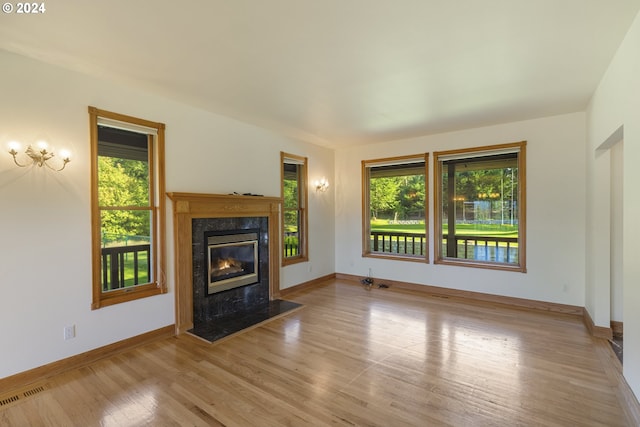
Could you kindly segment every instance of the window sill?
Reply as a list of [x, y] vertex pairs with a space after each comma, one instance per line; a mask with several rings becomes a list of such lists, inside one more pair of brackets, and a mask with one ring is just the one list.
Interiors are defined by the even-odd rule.
[[384, 253], [377, 253], [369, 252], [361, 254], [364, 257], [373, 258], [394, 260], [399, 261], [404, 261], [424, 263], [428, 264], [429, 263], [427, 255], [418, 256], [404, 255]]
[[166, 289], [159, 287], [155, 284], [151, 283], [151, 284], [144, 285], [134, 288], [116, 290], [101, 294], [100, 300], [92, 304], [92, 310], [98, 309], [104, 307], [138, 299], [144, 298], [160, 294], [167, 293]]
[[485, 262], [469, 260], [462, 260], [450, 258], [439, 258], [434, 261], [434, 264], [466, 267], [486, 269], [494, 270], [507, 271], [526, 273], [526, 268], [525, 266], [500, 263]]
[[306, 256], [301, 256], [287, 258], [282, 260], [282, 263], [281, 263], [283, 267], [290, 265], [296, 264], [309, 261], [309, 258]]

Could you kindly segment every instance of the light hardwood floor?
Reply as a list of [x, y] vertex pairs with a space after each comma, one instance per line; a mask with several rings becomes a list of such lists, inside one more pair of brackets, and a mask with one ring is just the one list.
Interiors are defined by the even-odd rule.
[[578, 316], [544, 313], [452, 298], [439, 298], [391, 288], [367, 290], [356, 284], [335, 279], [317, 288], [290, 294], [287, 299], [305, 304], [305, 308], [213, 345], [186, 335], [156, 341], [51, 378], [43, 384], [45, 390], [0, 410], [0, 426], [166, 426], [321, 426], [325, 425], [352, 426], [631, 426], [624, 413], [606, 341], [592, 338]]

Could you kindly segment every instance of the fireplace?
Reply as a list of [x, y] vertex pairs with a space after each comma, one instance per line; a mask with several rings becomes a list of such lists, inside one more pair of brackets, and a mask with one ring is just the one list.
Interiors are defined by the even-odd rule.
[[[176, 285], [176, 328], [178, 333], [189, 332], [209, 342], [218, 340], [299, 307], [297, 303], [276, 299], [279, 295], [280, 241], [279, 224], [282, 200], [278, 197], [203, 194], [193, 193], [167, 193], [173, 202], [174, 222]], [[227, 250], [233, 251], [235, 273], [210, 275], [209, 260], [228, 258], [228, 254], [221, 254]], [[223, 291], [215, 286], [230, 286], [234, 285]], [[213, 293], [209, 293], [209, 284], [213, 287]]]
[[[280, 241], [279, 225], [282, 200], [278, 197], [183, 193], [167, 193], [171, 199], [174, 216], [176, 308], [176, 327], [178, 334], [212, 324], [224, 326], [228, 318], [243, 319], [252, 317], [246, 313], [256, 313], [271, 305], [279, 297]], [[254, 271], [257, 277], [256, 283], [238, 286], [223, 291], [208, 293], [210, 277], [208, 269], [209, 243], [205, 235], [241, 234], [252, 233], [259, 229], [257, 241], [258, 263]]]
[[207, 242], [206, 261], [203, 265], [206, 269], [207, 285], [206, 294], [209, 295], [235, 288], [258, 283], [259, 279], [259, 229], [251, 230], [211, 231], [205, 233], [205, 238]]

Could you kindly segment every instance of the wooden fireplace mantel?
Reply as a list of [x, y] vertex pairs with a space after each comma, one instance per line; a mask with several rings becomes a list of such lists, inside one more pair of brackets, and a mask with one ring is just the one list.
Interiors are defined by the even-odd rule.
[[196, 193], [170, 192], [166, 194], [172, 202], [174, 229], [174, 251], [176, 314], [176, 333], [179, 334], [193, 328], [193, 285], [192, 226], [192, 220], [198, 218], [253, 217], [268, 217], [269, 231], [269, 299], [276, 299], [279, 295], [280, 238], [279, 227], [282, 199], [277, 197], [210, 194]]

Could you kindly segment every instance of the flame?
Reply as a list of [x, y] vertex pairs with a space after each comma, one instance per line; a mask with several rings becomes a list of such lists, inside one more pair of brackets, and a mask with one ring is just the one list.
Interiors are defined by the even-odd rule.
[[228, 259], [230, 258], [226, 259], [220, 259], [218, 262], [218, 269], [222, 270], [231, 268], [231, 267], [235, 265], [235, 260], [233, 259]]
[[228, 274], [235, 273], [243, 272], [244, 270], [242, 262], [236, 259], [232, 258], [221, 258], [216, 261], [214, 265], [211, 266], [211, 273], [217, 276], [220, 276]]

